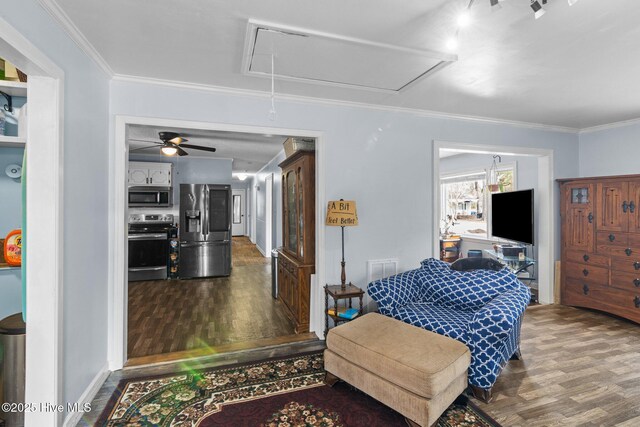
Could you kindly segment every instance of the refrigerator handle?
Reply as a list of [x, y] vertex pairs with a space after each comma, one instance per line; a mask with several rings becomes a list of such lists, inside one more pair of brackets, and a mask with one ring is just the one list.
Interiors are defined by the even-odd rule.
[[209, 209], [209, 189], [207, 185], [203, 185], [204, 197], [204, 202], [205, 206], [203, 208], [203, 213], [204, 217], [203, 221], [202, 232], [206, 240], [209, 233], [209, 218], [210, 214]]

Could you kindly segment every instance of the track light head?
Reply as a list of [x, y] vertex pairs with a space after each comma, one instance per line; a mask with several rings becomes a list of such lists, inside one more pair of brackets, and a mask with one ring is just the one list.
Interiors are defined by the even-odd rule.
[[501, 9], [502, 7], [500, 4], [500, 0], [490, 0], [491, 7], [492, 9], [490, 10], [495, 11]]
[[[531, 3], [531, 7], [534, 12], [534, 16], [536, 20], [543, 16], [546, 12], [542, 7], [539, 1], [537, 0], [532, 0]], [[546, 4], [546, 0], [543, 0], [543, 3]]]

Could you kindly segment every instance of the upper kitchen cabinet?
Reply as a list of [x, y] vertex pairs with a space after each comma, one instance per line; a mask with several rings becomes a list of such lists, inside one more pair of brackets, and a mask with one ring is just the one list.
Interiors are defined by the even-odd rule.
[[26, 109], [27, 83], [15, 81], [0, 80], [0, 110], [0, 147], [11, 147], [24, 148], [26, 141]]
[[172, 186], [172, 163], [136, 162], [131, 162], [129, 162], [128, 179], [128, 186], [145, 186], [168, 187]]

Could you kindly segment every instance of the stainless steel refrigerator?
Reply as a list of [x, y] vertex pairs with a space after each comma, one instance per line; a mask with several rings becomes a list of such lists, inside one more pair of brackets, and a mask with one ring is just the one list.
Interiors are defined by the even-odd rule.
[[184, 278], [192, 278], [230, 275], [231, 267], [231, 187], [227, 185], [203, 184], [180, 184], [180, 248], [179, 277]]

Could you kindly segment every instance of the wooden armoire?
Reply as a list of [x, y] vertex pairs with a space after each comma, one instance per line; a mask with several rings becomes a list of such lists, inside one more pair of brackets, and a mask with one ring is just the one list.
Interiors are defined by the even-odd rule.
[[287, 315], [295, 322], [295, 333], [309, 332], [310, 291], [311, 283], [311, 275], [315, 273], [315, 151], [297, 151], [278, 165], [282, 170], [282, 190], [283, 234], [282, 238], [283, 246], [278, 249], [278, 296], [285, 306]]
[[561, 296], [563, 304], [591, 308], [615, 314], [640, 323], [640, 175], [558, 180], [561, 184], [562, 248], [562, 263]]

